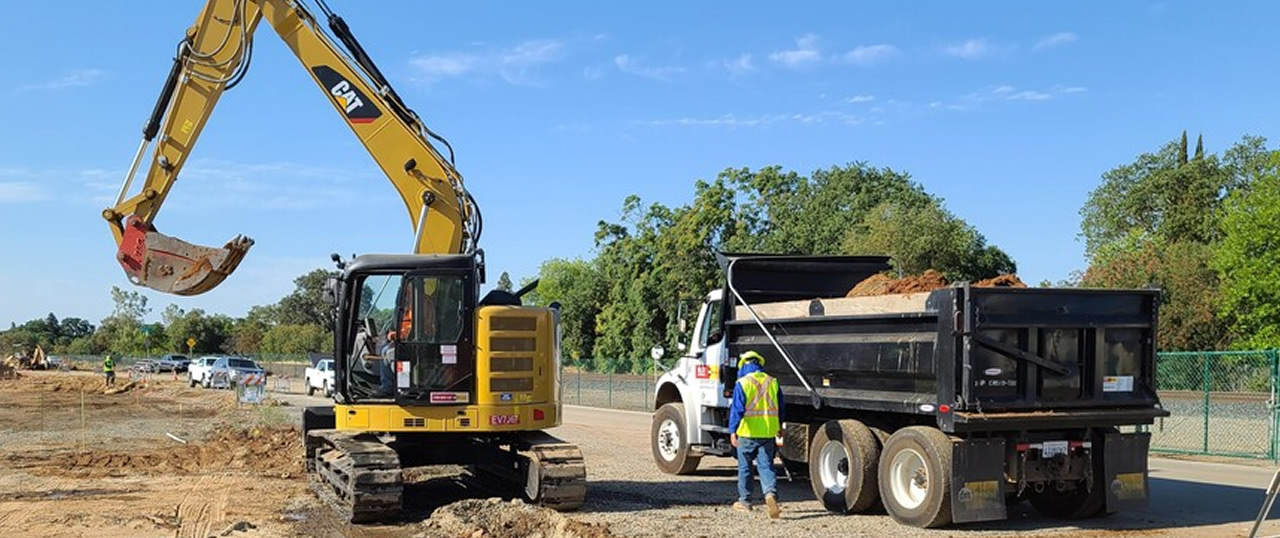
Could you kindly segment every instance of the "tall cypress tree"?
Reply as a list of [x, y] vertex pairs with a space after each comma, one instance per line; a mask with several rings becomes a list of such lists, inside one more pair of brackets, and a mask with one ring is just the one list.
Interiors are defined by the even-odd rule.
[[1187, 164], [1188, 160], [1188, 150], [1187, 135], [1185, 130], [1183, 130], [1180, 141], [1178, 156], [1177, 157], [1179, 166]]
[[1203, 159], [1203, 152], [1202, 135], [1198, 135], [1196, 149], [1195, 147], [1194, 159], [1198, 161]]

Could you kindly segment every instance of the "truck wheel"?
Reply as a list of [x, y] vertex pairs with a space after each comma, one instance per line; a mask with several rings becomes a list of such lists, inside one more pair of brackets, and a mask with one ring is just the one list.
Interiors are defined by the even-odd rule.
[[861, 422], [856, 420], [827, 421], [821, 427], [810, 445], [809, 462], [809, 473], [811, 485], [815, 496], [827, 510], [838, 513], [862, 512], [874, 505], [879, 495], [876, 468], [880, 455], [880, 445], [871, 430]]
[[949, 524], [952, 520], [950, 485], [952, 474], [952, 444], [949, 437], [934, 427], [914, 426], [901, 429], [890, 436], [883, 449], [878, 472], [880, 493], [887, 512], [899, 523], [924, 528], [940, 527]]
[[206, 389], [212, 388], [211, 387], [211, 381], [209, 376], [208, 375], [204, 375], [203, 377], [202, 375], [202, 386]]
[[333, 393], [333, 390], [328, 381], [325, 381], [323, 389], [323, 395], [326, 397], [332, 397]]
[[315, 391], [314, 387], [308, 379], [307, 384], [306, 392], [308, 396], [313, 396]]
[[189, 387], [192, 388], [196, 387], [197, 383], [193, 376], [189, 376]]
[[687, 427], [685, 423], [684, 405], [680, 403], [667, 403], [660, 407], [654, 415], [651, 433], [652, 450], [655, 462], [658, 468], [665, 473], [679, 475], [692, 473], [697, 467], [702, 456], [692, 453], [687, 440]]

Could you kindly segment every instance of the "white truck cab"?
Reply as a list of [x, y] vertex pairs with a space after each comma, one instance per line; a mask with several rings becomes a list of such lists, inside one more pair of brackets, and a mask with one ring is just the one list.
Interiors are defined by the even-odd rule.
[[703, 455], [732, 455], [727, 428], [718, 424], [726, 424], [731, 395], [726, 395], [720, 377], [725, 351], [721, 332], [723, 311], [723, 290], [717, 289], [708, 294], [700, 308], [690, 343], [675, 365], [658, 379], [653, 408], [655, 412], [651, 435], [654, 460], [662, 471], [674, 474], [684, 474], [694, 471]]

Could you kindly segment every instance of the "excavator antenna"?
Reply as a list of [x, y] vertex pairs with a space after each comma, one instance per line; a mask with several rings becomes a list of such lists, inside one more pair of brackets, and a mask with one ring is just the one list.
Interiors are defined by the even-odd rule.
[[126, 222], [117, 258], [132, 283], [167, 293], [188, 296], [201, 294], [214, 288], [235, 270], [254, 243], [252, 239], [238, 235], [220, 248], [207, 247], [193, 244], [160, 233], [137, 217], [131, 215]]

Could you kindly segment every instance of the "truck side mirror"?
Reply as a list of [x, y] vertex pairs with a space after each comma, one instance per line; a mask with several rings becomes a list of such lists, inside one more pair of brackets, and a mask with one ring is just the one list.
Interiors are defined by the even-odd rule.
[[678, 322], [678, 328], [679, 332], [683, 334], [687, 331], [687, 320], [681, 318]]
[[338, 303], [338, 278], [334, 277], [329, 277], [326, 281], [322, 294], [322, 301], [330, 307], [336, 307]]

